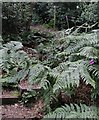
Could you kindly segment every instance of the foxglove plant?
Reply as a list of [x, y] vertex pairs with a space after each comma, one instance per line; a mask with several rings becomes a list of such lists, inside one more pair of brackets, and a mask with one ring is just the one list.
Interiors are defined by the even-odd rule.
[[94, 64], [94, 60], [92, 58], [89, 63], [91, 64], [89, 65], [93, 65]]

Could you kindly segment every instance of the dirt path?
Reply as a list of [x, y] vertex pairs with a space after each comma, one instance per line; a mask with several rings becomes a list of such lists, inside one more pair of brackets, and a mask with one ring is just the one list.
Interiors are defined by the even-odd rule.
[[29, 27], [31, 28], [29, 29], [33, 30], [37, 30], [38, 32], [47, 34], [50, 33], [54, 35], [54, 38], [59, 39], [64, 38], [62, 37], [67, 37], [67, 34], [65, 29], [61, 31], [57, 30], [58, 29], [54, 30], [53, 28], [46, 28], [42, 25], [33, 25]]
[[52, 28], [46, 28], [42, 25], [33, 25], [29, 27], [31, 28], [29, 29], [34, 30], [41, 31], [47, 33], [48, 32], [52, 32], [53, 33], [58, 31], [56, 30], [55, 30]]
[[42, 118], [43, 116], [43, 109], [44, 105], [42, 100], [41, 100], [37, 101], [37, 102], [32, 104], [30, 108], [29, 107], [25, 107], [24, 105], [17, 103], [13, 105], [4, 105], [0, 106], [2, 107], [2, 118]]

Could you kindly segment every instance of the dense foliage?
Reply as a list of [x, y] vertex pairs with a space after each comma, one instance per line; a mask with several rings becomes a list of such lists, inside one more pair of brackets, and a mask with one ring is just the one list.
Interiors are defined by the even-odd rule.
[[[42, 50], [45, 50], [47, 56], [48, 56], [46, 60], [41, 61], [36, 59], [30, 59], [26, 53], [22, 50], [18, 50], [22, 45], [21, 43], [13, 42], [8, 43], [1, 46], [1, 54], [3, 54], [1, 67], [4, 72], [3, 77], [2, 75], [1, 81], [3, 85], [7, 84], [12, 83], [14, 82], [16, 85], [28, 75], [28, 81], [31, 85], [40, 83], [39, 84], [42, 89], [41, 96], [44, 98], [46, 106], [47, 111], [51, 112], [51, 109], [53, 109], [50, 105], [50, 101], [51, 102], [53, 106], [53, 100], [52, 102], [53, 97], [57, 100], [54, 100], [57, 101], [58, 97], [57, 95], [60, 94], [61, 90], [65, 91], [65, 95], [69, 96], [67, 97], [74, 95], [75, 97], [75, 92], [72, 91], [79, 87], [81, 80], [85, 81], [85, 83], [83, 84], [90, 85], [91, 85], [92, 89], [91, 93], [92, 95], [90, 100], [94, 102], [93, 100], [94, 100], [99, 92], [98, 86], [99, 84], [98, 80], [99, 78], [99, 70], [98, 66], [99, 62], [99, 49], [98, 51], [99, 45], [99, 40], [96, 33], [92, 33], [90, 34], [72, 35], [68, 35], [65, 39], [65, 37], [56, 41], [61, 42], [60, 44], [56, 42], [55, 43], [56, 39], [51, 40], [51, 46], [46, 46], [46, 48], [43, 46]], [[82, 102], [80, 101], [78, 102], [89, 105], [91, 103], [89, 102], [87, 103], [85, 98], [81, 97]], [[54, 109], [55, 109], [56, 109], [55, 114], [59, 114], [57, 113], [61, 110], [57, 110], [60, 103], [56, 103], [56, 105]], [[65, 113], [66, 111], [68, 112], [66, 105], [64, 108], [60, 108], [58, 109], [63, 109], [64, 113], [63, 111], [64, 115], [63, 119], [67, 113]], [[59, 48], [64, 45], [64, 48], [61, 52], [61, 49], [57, 49], [57, 44], [59, 44], [58, 48]], [[79, 113], [78, 110], [74, 113], [69, 115], [71, 116], [75, 114], [78, 116], [75, 117], [80, 117], [76, 113], [76, 112]], [[76, 103], [75, 99], [72, 104]], [[87, 107], [86, 110], [83, 108], [87, 113]], [[55, 61], [57, 58], [57, 64]], [[66, 110], [65, 112], [64, 110], [66, 106]], [[74, 108], [70, 108], [68, 109], [72, 109]], [[62, 104], [65, 103], [64, 101]], [[89, 62], [92, 61], [92, 63]], [[53, 45], [52, 43], [53, 40]], [[49, 110], [47, 109], [50, 108]], [[54, 112], [53, 115], [54, 117]]]
[[[55, 119], [60, 118], [64, 119], [65, 118], [85, 118], [83, 119], [92, 118], [99, 118], [99, 104], [97, 100], [99, 97], [99, 32], [98, 30], [91, 32], [87, 33], [87, 30], [83, 33], [79, 33], [79, 28], [63, 30], [49, 33], [43, 33], [38, 31], [27, 29], [27, 25], [26, 23], [30, 18], [27, 16], [33, 15], [32, 20], [29, 21], [28, 28], [30, 27], [30, 23], [44, 23], [42, 24], [48, 27], [53, 27], [53, 6], [57, 6], [58, 10], [56, 24], [58, 28], [61, 24], [61, 28], [68, 28], [67, 22], [65, 25], [65, 15], [70, 16], [69, 27], [72, 27], [76, 25], [81, 25], [84, 21], [90, 25], [98, 23], [98, 16], [97, 11], [98, 7], [98, 3], [74, 3], [72, 8], [70, 3], [38, 3], [32, 4], [35, 12], [31, 14], [30, 10], [31, 6], [30, 2], [26, 4], [25, 3], [19, 4], [21, 3], [3, 3], [3, 38], [0, 42], [0, 67], [2, 71], [0, 82], [4, 86], [8, 86], [12, 85], [12, 87], [18, 87], [20, 81], [27, 80], [30, 86], [29, 90], [26, 94], [22, 94], [22, 100], [25, 104], [31, 97], [38, 97], [44, 100], [45, 108], [44, 110], [45, 114], [44, 118], [51, 118]], [[36, 92], [36, 90], [32, 90], [32, 85], [36, 85], [34, 84], [39, 84], [40, 92]], [[31, 50], [30, 54], [27, 50]], [[97, 16], [93, 17], [95, 13]]]

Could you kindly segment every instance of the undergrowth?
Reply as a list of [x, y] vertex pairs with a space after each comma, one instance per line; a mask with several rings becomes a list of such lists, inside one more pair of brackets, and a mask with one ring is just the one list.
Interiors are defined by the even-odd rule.
[[28, 81], [31, 85], [34, 84], [39, 84], [41, 88], [40, 96], [44, 99], [45, 103], [45, 114], [44, 118], [70, 118], [99, 118], [98, 110], [98, 106], [99, 102], [96, 107], [96, 105], [95, 98], [96, 100], [99, 93], [99, 40], [98, 36], [96, 33], [92, 33], [88, 34], [84, 33], [78, 35], [70, 34], [66, 36], [67, 37], [63, 36], [61, 38], [53, 39], [47, 44], [41, 43], [37, 46], [36, 50], [43, 56], [41, 59], [36, 59], [34, 58], [30, 59], [28, 55], [22, 50], [19, 49], [23, 47], [22, 46], [21, 42], [12, 42], [14, 41], [4, 44], [0, 44], [0, 66], [2, 70], [1, 80], [0, 80], [3, 85], [8, 84], [15, 83], [17, 86], [20, 81], [22, 81], [27, 75]]

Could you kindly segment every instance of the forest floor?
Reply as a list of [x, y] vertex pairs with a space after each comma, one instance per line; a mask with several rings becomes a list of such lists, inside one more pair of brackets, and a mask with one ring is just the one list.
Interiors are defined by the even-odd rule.
[[4, 105], [0, 106], [2, 107], [2, 118], [24, 118], [24, 120], [26, 120], [26, 118], [39, 118], [39, 119], [43, 117], [43, 109], [44, 105], [42, 100], [40, 100], [36, 101], [36, 102], [31, 104], [31, 107], [27, 107], [22, 104], [18, 103], [16, 103], [13, 105]]

